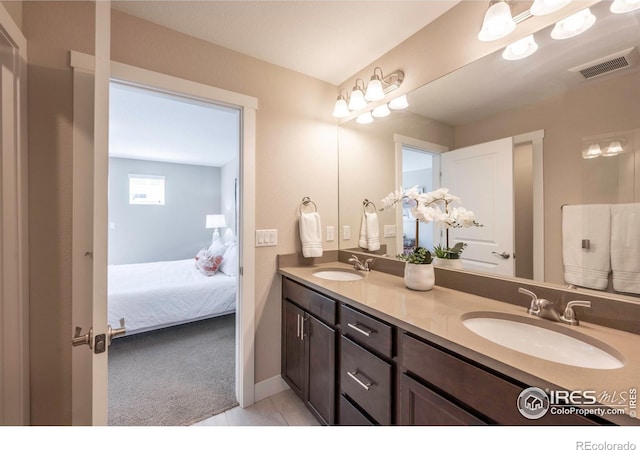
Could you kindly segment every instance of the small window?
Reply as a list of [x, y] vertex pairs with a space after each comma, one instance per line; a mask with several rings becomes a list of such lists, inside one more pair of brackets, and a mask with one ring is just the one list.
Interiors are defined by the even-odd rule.
[[129, 203], [132, 205], [165, 205], [165, 176], [145, 175], [137, 175], [129, 174]]

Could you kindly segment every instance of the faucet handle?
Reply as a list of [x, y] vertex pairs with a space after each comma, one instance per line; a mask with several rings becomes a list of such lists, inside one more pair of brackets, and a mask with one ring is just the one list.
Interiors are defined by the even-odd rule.
[[530, 314], [534, 315], [538, 315], [540, 312], [540, 305], [536, 294], [531, 291], [521, 287], [519, 289], [518, 287], [518, 292], [522, 293], [531, 297], [531, 303], [529, 308], [527, 312]]
[[576, 301], [571, 301], [567, 303], [564, 313], [561, 317], [561, 321], [570, 325], [578, 325], [579, 323], [577, 317], [573, 308], [576, 306], [591, 307], [591, 301], [575, 300]]

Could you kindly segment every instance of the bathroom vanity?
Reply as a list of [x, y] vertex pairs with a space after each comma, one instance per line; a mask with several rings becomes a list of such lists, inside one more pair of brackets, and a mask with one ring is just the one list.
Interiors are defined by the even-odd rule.
[[330, 425], [559, 425], [640, 424], [629, 415], [547, 414], [537, 419], [525, 418], [517, 408], [518, 397], [525, 388], [537, 387], [548, 392], [560, 390], [594, 390], [598, 392], [621, 393], [635, 387], [640, 366], [633, 351], [640, 343], [639, 335], [588, 323], [572, 328], [595, 342], [601, 342], [624, 361], [623, 367], [609, 370], [577, 367], [537, 358], [494, 343], [475, 334], [463, 325], [463, 317], [479, 312], [506, 314], [529, 321], [526, 310], [519, 306], [439, 286], [430, 291], [422, 292], [408, 290], [399, 276], [376, 271], [359, 273], [360, 280], [332, 280], [313, 276], [320, 270], [354, 272], [349, 264], [329, 262], [315, 265], [280, 267], [282, 278], [282, 376], [322, 424]]

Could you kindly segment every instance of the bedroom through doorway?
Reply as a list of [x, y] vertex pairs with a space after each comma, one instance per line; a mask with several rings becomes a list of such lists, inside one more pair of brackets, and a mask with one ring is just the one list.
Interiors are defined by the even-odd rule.
[[235, 336], [238, 283], [238, 181], [241, 121], [240, 109], [113, 80], [110, 84], [108, 218], [108, 316], [111, 327], [120, 326], [119, 320], [124, 318], [127, 335], [114, 339], [109, 351], [109, 425], [157, 426], [189, 425], [236, 406]]

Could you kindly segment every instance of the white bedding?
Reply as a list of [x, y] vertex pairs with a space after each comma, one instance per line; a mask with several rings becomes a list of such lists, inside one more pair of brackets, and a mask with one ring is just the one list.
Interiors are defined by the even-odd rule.
[[108, 320], [112, 327], [119, 326], [119, 319], [124, 317], [128, 335], [205, 318], [227, 314], [236, 311], [236, 278], [220, 272], [210, 277], [203, 275], [195, 266], [193, 259], [184, 260], [108, 266]]

